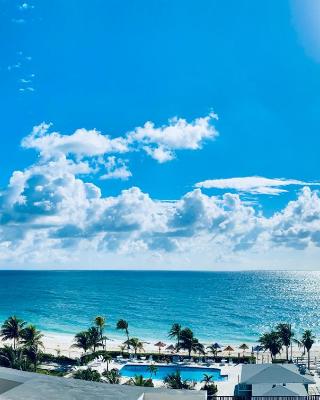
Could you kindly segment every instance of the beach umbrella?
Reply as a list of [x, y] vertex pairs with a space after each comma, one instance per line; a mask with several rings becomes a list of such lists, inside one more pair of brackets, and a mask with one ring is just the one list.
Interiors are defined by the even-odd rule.
[[243, 354], [244, 356], [245, 350], [248, 350], [249, 348], [244, 342], [240, 347], [239, 345], [239, 349], [243, 350]]
[[176, 346], [173, 346], [172, 344], [170, 345], [165, 349], [168, 351], [174, 352], [176, 350], [175, 347]]
[[159, 348], [159, 355], [161, 351], [161, 348], [166, 346], [166, 344], [160, 341], [156, 343], [155, 346]]
[[230, 353], [234, 351], [234, 350], [230, 345], [226, 347], [223, 351], [228, 352], [229, 353], [229, 357], [230, 357]]
[[212, 345], [215, 349], [220, 349], [221, 347], [217, 342]]

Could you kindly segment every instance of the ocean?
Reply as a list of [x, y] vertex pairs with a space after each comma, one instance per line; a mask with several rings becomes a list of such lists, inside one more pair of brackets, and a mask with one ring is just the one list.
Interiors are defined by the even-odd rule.
[[112, 337], [123, 337], [123, 333], [116, 331], [115, 326], [118, 319], [126, 319], [129, 323], [130, 335], [146, 340], [153, 339], [168, 340], [167, 334], [171, 325], [176, 322], [191, 328], [199, 339], [208, 342], [236, 343], [243, 342], [256, 342], [258, 336], [279, 322], [291, 322], [298, 336], [303, 329], [310, 328], [320, 337], [320, 272], [175, 272], [153, 271], [0, 271], [0, 321], [13, 314], [35, 324], [38, 328], [49, 332], [73, 334], [90, 326], [94, 317], [99, 314], [107, 317], [107, 327], [106, 334]]

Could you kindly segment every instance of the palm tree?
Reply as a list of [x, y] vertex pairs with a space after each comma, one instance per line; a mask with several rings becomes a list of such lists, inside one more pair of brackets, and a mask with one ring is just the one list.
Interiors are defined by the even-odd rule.
[[280, 337], [279, 336], [278, 332], [272, 331], [273, 332], [263, 334], [259, 339], [260, 344], [262, 345], [264, 349], [269, 351], [271, 355], [272, 361], [278, 353], [280, 353], [282, 346], [282, 341]]
[[205, 382], [203, 383], [207, 384], [211, 383], [213, 379], [213, 375], [205, 374], [203, 374], [203, 378], [201, 382]]
[[21, 342], [23, 345], [25, 353], [29, 360], [34, 366], [34, 371], [36, 371], [41, 352], [44, 347], [42, 340], [43, 335], [35, 326], [30, 324], [21, 331]]
[[286, 348], [286, 359], [288, 362], [289, 356], [289, 348], [292, 342], [294, 335], [294, 333], [291, 327], [291, 324], [283, 323], [281, 323], [276, 326], [276, 331], [278, 332], [279, 336], [281, 339], [283, 344]]
[[201, 390], [206, 390], [207, 394], [207, 400], [214, 400], [215, 398], [215, 394], [216, 394], [218, 390], [217, 385], [213, 382], [211, 383], [205, 383]]
[[88, 333], [91, 344], [90, 348], [91, 347], [93, 347], [93, 351], [95, 352], [97, 347], [102, 345], [101, 340], [101, 336], [98, 328], [94, 326], [88, 329]]
[[188, 380], [182, 380], [180, 372], [177, 369], [177, 371], [173, 373], [168, 375], [164, 378], [164, 382], [169, 388], [176, 389], [191, 389], [192, 387]]
[[197, 341], [194, 345], [194, 348], [197, 353], [198, 353], [200, 359], [201, 356], [206, 354], [204, 345], [198, 342], [198, 341], [199, 340], [195, 339]]
[[29, 361], [24, 353], [23, 349], [17, 348], [19, 349], [14, 349], [13, 347], [8, 345], [4, 345], [0, 350], [0, 366], [7, 367], [20, 370], [25, 370], [23, 371], [29, 370]]
[[181, 325], [177, 323], [174, 323], [171, 328], [169, 332], [168, 337], [172, 338], [176, 338], [177, 340], [177, 345], [179, 348], [180, 340], [180, 336], [182, 329]]
[[202, 346], [203, 349], [203, 345], [200, 345], [199, 341], [195, 338], [193, 333], [191, 329], [189, 328], [185, 328], [181, 331], [180, 336], [180, 341], [178, 349], [184, 349], [188, 351], [189, 358], [190, 356], [192, 351], [196, 352], [199, 351], [199, 347]]
[[1, 328], [0, 335], [2, 336], [2, 340], [4, 341], [9, 340], [13, 340], [13, 349], [16, 349], [17, 343], [18, 345], [21, 336], [21, 332], [25, 326], [26, 322], [21, 319], [20, 319], [15, 316], [11, 316], [4, 322]]
[[122, 357], [124, 354], [124, 350], [128, 348], [127, 347], [126, 345], [120, 345], [119, 348], [121, 352]]
[[214, 345], [209, 345], [211, 346], [207, 346], [207, 347], [214, 357], [218, 356], [217, 355], [217, 352], [218, 350], [216, 346]]
[[152, 387], [154, 386], [152, 380], [153, 379], [144, 379], [142, 375], [136, 375], [135, 377], [130, 379], [127, 383], [130, 385], [139, 386], [148, 387]]
[[[129, 333], [128, 329], [129, 325], [127, 321], [122, 319], [121, 319], [117, 322], [116, 327], [116, 329], [120, 330], [124, 330], [127, 337], [127, 342], [129, 342]], [[128, 349], [130, 348], [128, 343]]]
[[74, 373], [73, 377], [76, 379], [79, 379], [88, 381], [101, 382], [101, 376], [99, 372], [90, 368], [88, 368], [84, 370], [78, 370]]
[[89, 332], [87, 331], [82, 331], [77, 334], [76, 334], [74, 339], [75, 341], [75, 343], [71, 346], [74, 347], [79, 348], [83, 350], [85, 354], [88, 350], [89, 350], [92, 344], [92, 343]]
[[106, 370], [108, 373], [109, 369], [109, 363], [112, 359], [112, 356], [109, 354], [104, 354], [103, 357], [103, 361], [107, 363], [107, 367]]
[[[96, 316], [94, 322], [97, 327], [99, 331], [100, 337], [101, 342], [103, 342], [103, 339], [107, 339], [103, 337], [104, 332], [104, 329], [106, 325], [106, 319], [104, 317], [100, 316]], [[105, 345], [104, 346], [105, 348]]]
[[134, 350], [134, 354], [136, 355], [138, 350], [144, 350], [143, 345], [143, 343], [137, 338], [131, 338], [124, 343], [127, 344], [128, 348], [130, 348], [130, 345]]
[[315, 337], [311, 330], [305, 330], [305, 331], [302, 336], [302, 340], [301, 341], [307, 351], [308, 355], [308, 368], [310, 371], [310, 351], [312, 347], [315, 342]]
[[102, 372], [103, 377], [104, 377], [107, 382], [107, 383], [112, 384], [118, 384], [120, 383], [120, 379], [121, 375], [120, 376], [119, 370], [114, 368], [109, 371], [106, 370]]
[[150, 380], [152, 377], [152, 375], [156, 375], [157, 371], [158, 371], [158, 367], [156, 365], [152, 364], [150, 364], [147, 369], [148, 369], [148, 370], [150, 374]]
[[40, 347], [44, 348], [42, 340], [43, 336], [43, 335], [40, 330], [37, 329], [34, 325], [30, 324], [22, 330], [20, 335], [21, 339], [21, 343], [26, 347], [34, 347], [38, 348]]

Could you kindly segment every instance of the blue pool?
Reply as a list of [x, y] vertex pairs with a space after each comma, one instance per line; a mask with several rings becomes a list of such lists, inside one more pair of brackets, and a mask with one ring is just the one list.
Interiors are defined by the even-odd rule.
[[[181, 375], [182, 379], [185, 379], [200, 382], [203, 378], [203, 374], [213, 375], [213, 381], [222, 381], [227, 379], [227, 376], [221, 374], [220, 369], [213, 368], [197, 367], [185, 366], [169, 365], [166, 366], [157, 366], [158, 369], [155, 375], [152, 376], [153, 379], [157, 379], [162, 380], [168, 375], [173, 373], [179, 370]], [[125, 377], [133, 377], [136, 375], [142, 375], [145, 379], [150, 378], [150, 373], [148, 369], [148, 365], [133, 365], [129, 364], [121, 368], [120, 374]]]

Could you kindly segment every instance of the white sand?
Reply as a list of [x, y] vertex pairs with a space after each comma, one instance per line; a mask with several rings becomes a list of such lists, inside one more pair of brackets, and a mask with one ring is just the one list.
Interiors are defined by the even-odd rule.
[[[43, 332], [44, 334], [43, 341], [46, 351], [55, 355], [59, 353], [66, 356], [73, 357], [79, 357], [83, 352], [79, 349], [72, 347], [74, 335], [70, 334], [62, 334], [47, 332]], [[122, 340], [117, 337], [111, 337], [107, 342], [107, 350], [112, 351], [120, 351], [120, 347], [125, 339]], [[154, 345], [158, 340], [153, 340], [143, 341], [144, 345], [144, 350], [147, 352], [158, 352], [158, 348]], [[320, 344], [315, 344], [310, 353], [312, 358], [320, 359]], [[270, 362], [270, 356], [267, 351], [266, 353], [261, 352], [258, 356], [259, 362]], [[243, 351], [238, 348], [238, 344], [231, 345], [235, 351], [230, 354], [232, 356], [238, 356], [238, 354], [242, 355]], [[293, 357], [300, 357], [302, 354], [302, 349], [299, 349], [296, 345], [293, 348]], [[222, 352], [217, 354], [228, 359], [229, 353], [225, 352]], [[251, 349], [243, 353], [247, 356], [251, 356]], [[281, 358], [285, 358], [285, 350], [284, 348], [281, 354]], [[171, 340], [166, 341], [166, 345], [174, 344]], [[231, 344], [229, 343], [221, 343], [226, 346]], [[187, 354], [183, 350], [178, 353]], [[205, 347], [210, 344], [204, 343]], [[161, 353], [166, 353], [164, 349]], [[290, 356], [290, 349], [289, 354]]]

